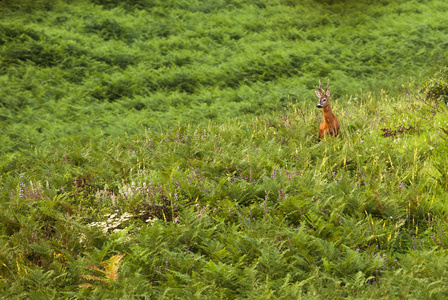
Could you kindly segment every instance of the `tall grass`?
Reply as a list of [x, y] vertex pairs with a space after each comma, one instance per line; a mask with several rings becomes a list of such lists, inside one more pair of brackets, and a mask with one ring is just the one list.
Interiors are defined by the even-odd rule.
[[203, 1], [198, 2], [154, 1], [88, 1], [66, 2], [30, 1], [10, 2], [2, 7], [0, 27], [0, 50], [1, 58], [0, 81], [0, 120], [3, 131], [0, 151], [11, 153], [57, 140], [62, 137], [102, 133], [119, 137], [123, 132], [142, 134], [144, 129], [161, 130], [185, 121], [204, 122], [211, 119], [222, 122], [229, 118], [264, 114], [288, 105], [297, 99], [301, 102], [308, 102], [313, 98], [312, 90], [318, 79], [330, 78], [335, 97], [344, 100], [361, 89], [373, 91], [400, 89], [401, 84], [411, 77], [422, 78], [446, 60], [446, 3], [438, 0], [420, 2], [402, 1], [383, 1], [381, 6], [366, 1], [334, 3], [327, 1], [233, 1], [229, 2]]
[[[446, 215], [448, 188], [447, 108], [444, 102], [428, 100], [428, 89], [439, 91], [439, 80], [429, 82], [420, 90], [427, 74], [446, 59], [446, 3], [441, 1], [381, 1], [381, 6], [365, 1], [337, 3], [330, 1], [129, 1], [98, 0], [90, 1], [5, 1], [1, 8], [0, 35], [0, 203], [0, 292], [3, 299], [58, 298], [256, 299], [327, 298], [446, 298], [447, 261]], [[340, 137], [316, 141], [322, 112], [315, 107], [312, 89], [319, 79], [331, 78], [332, 108], [342, 124]]]
[[[184, 124], [167, 131], [155, 132], [147, 129], [145, 134], [119, 137], [93, 136], [83, 139], [68, 138], [59, 144], [35, 149], [33, 156], [13, 156], [2, 166], [1, 223], [1, 289], [4, 296], [105, 297], [208, 298], [339, 297], [443, 297], [446, 260], [446, 165], [443, 158], [447, 154], [445, 126], [447, 114], [446, 106], [421, 101], [413, 91], [410, 95], [365, 92], [342, 105], [336, 100], [333, 108], [343, 124], [340, 137], [317, 142], [318, 110], [300, 102], [268, 117], [199, 125]], [[416, 90], [412, 84], [402, 89]]]

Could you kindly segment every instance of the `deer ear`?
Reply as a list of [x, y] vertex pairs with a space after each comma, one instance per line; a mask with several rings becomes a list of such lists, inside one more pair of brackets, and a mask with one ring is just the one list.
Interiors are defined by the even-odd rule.
[[323, 95], [317, 90], [315, 90], [315, 92], [318, 98], [319, 98]]
[[330, 90], [327, 90], [325, 93], [326, 97], [329, 98], [330, 96]]

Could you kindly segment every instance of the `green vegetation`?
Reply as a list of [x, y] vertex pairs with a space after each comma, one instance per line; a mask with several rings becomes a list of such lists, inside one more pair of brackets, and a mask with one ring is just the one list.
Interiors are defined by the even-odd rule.
[[[0, 291], [4, 299], [110, 299], [200, 299], [393, 298], [444, 299], [448, 294], [447, 216], [448, 194], [448, 110], [443, 100], [444, 70], [428, 80], [424, 77], [446, 63], [447, 2], [443, 1], [382, 1], [371, 5], [368, 1], [334, 3], [330, 1], [126, 1], [38, 1], [5, 1], [1, 9], [0, 42]], [[315, 106], [313, 88], [319, 79], [331, 79], [332, 106], [341, 123], [341, 136], [316, 142], [321, 113]], [[442, 91], [436, 98], [433, 90]]]
[[127, 6], [114, 5], [123, 1], [66, 2], [42, 1], [23, 1], [23, 10], [14, 0], [4, 7], [0, 27], [0, 126], [4, 129], [0, 141], [0, 153], [12, 153], [51, 142], [57, 142], [61, 137], [104, 134], [119, 137], [123, 132], [142, 135], [146, 127], [159, 131], [178, 124], [193, 123], [211, 119], [220, 122], [245, 115], [260, 115], [275, 111], [295, 101], [304, 102], [314, 98], [313, 89], [318, 80], [330, 78], [335, 98], [366, 91], [394, 90], [412, 77], [417, 78], [428, 74], [445, 61], [448, 37], [447, 7], [444, 1], [383, 1], [382, 5], [368, 1], [346, 1], [331, 5], [314, 1], [204, 1], [130, 1]]
[[433, 77], [426, 82], [425, 83], [422, 89], [425, 98], [430, 101], [443, 101], [446, 105], [448, 102], [448, 67], [445, 68], [436, 73]]

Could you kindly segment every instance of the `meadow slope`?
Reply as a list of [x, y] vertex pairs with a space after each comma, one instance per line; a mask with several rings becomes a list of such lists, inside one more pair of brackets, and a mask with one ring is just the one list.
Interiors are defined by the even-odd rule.
[[448, 23], [446, 19], [448, 4], [444, 1], [384, 1], [372, 3], [368, 1], [270, 1], [133, 1], [123, 7], [120, 1], [103, 0], [89, 1], [23, 1], [6, 1], [1, 10], [0, 35], [0, 125], [3, 129], [0, 139], [0, 153], [13, 153], [55, 141], [62, 137], [105, 134], [117, 137], [123, 134], [143, 134], [146, 128], [159, 131], [186, 121], [196, 123], [211, 120], [222, 122], [230, 118], [268, 113], [295, 102], [307, 102], [314, 98], [312, 90], [319, 79], [330, 79], [334, 97], [345, 99], [362, 91], [396, 90], [411, 77], [422, 79], [446, 61]]
[[317, 142], [317, 120], [313, 107], [296, 105], [268, 117], [244, 121], [181, 126], [162, 133], [147, 132], [141, 136], [68, 138], [57, 145], [36, 149], [29, 157], [17, 156], [2, 167], [0, 275], [0, 290], [5, 298], [99, 298], [234, 299], [244, 298], [275, 299], [339, 297], [442, 298], [448, 293], [446, 286], [448, 261], [447, 248], [448, 151], [446, 123], [448, 112], [446, 106], [420, 101], [414, 94], [392, 97], [384, 93], [377, 96], [367, 93], [354, 103], [350, 101], [343, 107], [335, 101], [334, 109], [343, 124], [340, 137]]
[[[445, 102], [429, 100], [422, 87], [427, 75], [446, 63], [447, 3], [440, 1], [365, 1], [334, 3], [330, 1], [130, 1], [125, 5], [112, 0], [62, 1], [5, 1], [1, 7], [0, 42], [0, 299], [256, 299], [387, 298], [440, 299], [448, 296], [447, 214], [448, 188], [448, 110]], [[316, 141], [322, 112], [315, 107], [313, 88], [319, 79], [331, 78], [332, 108], [342, 124], [340, 137]]]

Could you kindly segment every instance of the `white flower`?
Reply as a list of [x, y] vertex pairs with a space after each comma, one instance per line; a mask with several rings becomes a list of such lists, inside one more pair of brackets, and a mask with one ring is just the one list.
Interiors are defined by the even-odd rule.
[[86, 237], [85, 234], [81, 233], [80, 235], [79, 242], [82, 243], [85, 241], [86, 241]]

